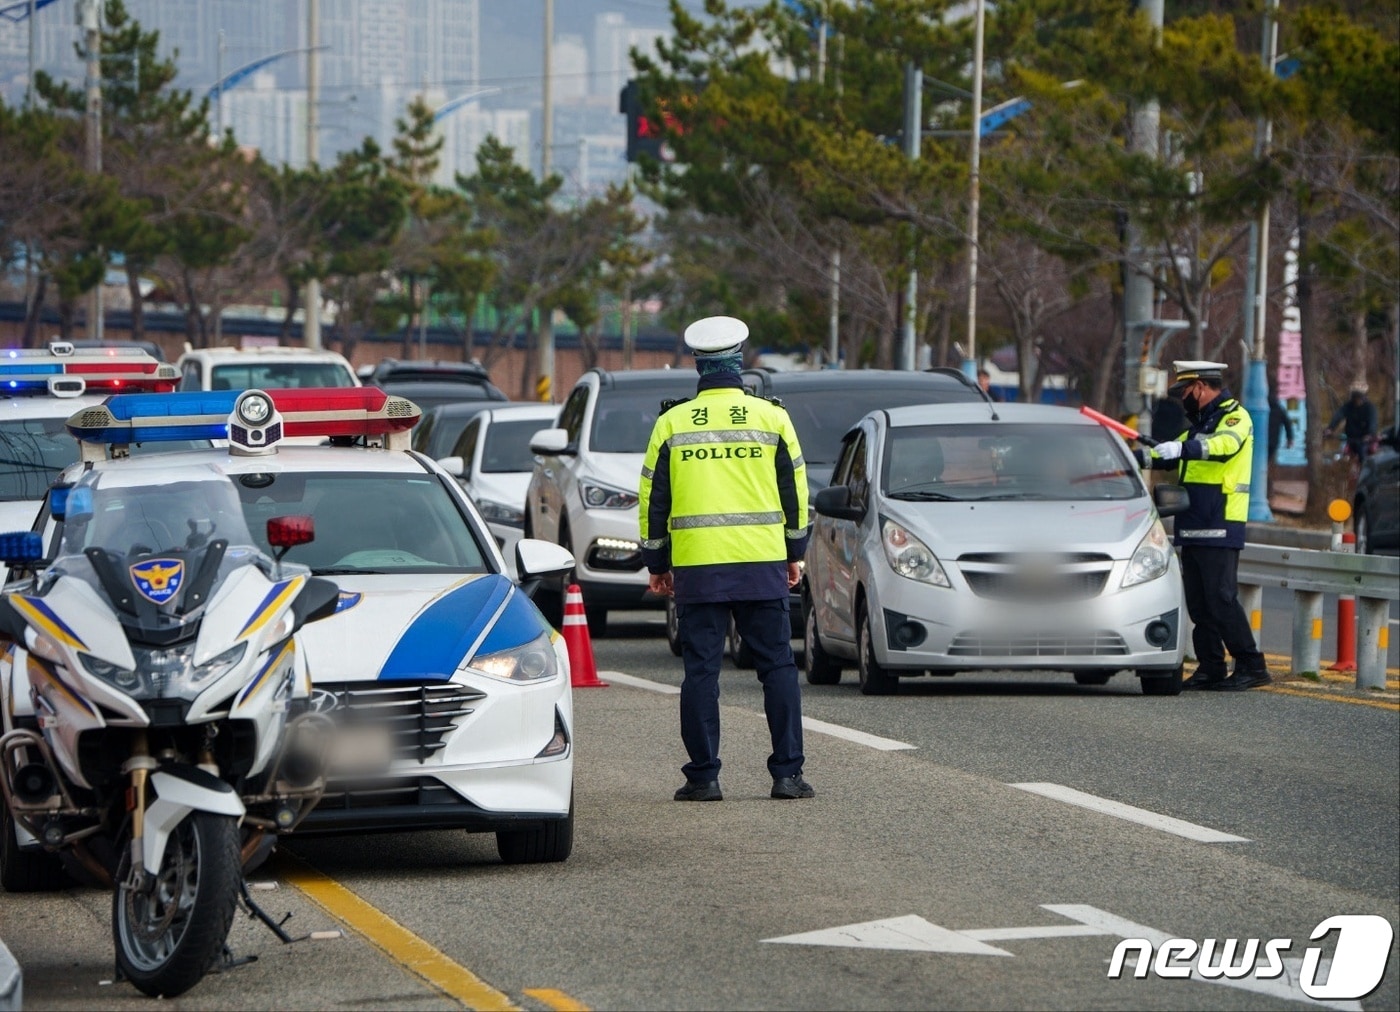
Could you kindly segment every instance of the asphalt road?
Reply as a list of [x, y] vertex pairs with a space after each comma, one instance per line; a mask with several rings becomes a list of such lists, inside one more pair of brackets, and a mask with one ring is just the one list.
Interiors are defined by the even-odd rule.
[[[576, 693], [578, 823], [574, 856], [562, 866], [502, 867], [490, 838], [438, 833], [293, 842], [284, 848], [359, 900], [323, 907], [289, 883], [305, 866], [283, 862], [255, 877], [282, 879], [282, 889], [255, 894], [296, 932], [341, 928], [345, 937], [281, 946], [259, 926], [240, 919], [232, 945], [259, 962], [210, 977], [170, 1007], [191, 1008], [523, 1007], [528, 1008], [1305, 1008], [1295, 962], [1281, 981], [1108, 978], [1109, 961], [1122, 936], [1293, 940], [1284, 958], [1300, 959], [1315, 926], [1333, 914], [1375, 915], [1400, 922], [1400, 716], [1388, 701], [1306, 698], [1275, 692], [1142, 698], [1134, 681], [1088, 689], [1049, 675], [916, 680], [894, 697], [862, 697], [853, 684], [804, 688], [805, 714], [831, 726], [806, 734], [807, 775], [819, 794], [813, 801], [777, 802], [767, 798], [767, 733], [754, 674], [729, 670], [723, 678], [724, 802], [687, 806], [670, 801], [683, 760], [676, 715], [680, 662], [668, 652], [655, 614], [616, 615], [608, 637], [594, 642], [599, 668], [632, 676]], [[0, 933], [26, 967], [27, 1008], [148, 1007], [127, 985], [112, 984], [105, 894], [76, 889], [54, 896], [0, 897]], [[1011, 785], [1046, 784], [1138, 808], [1153, 826]], [[1400, 962], [1393, 943], [1379, 989], [1346, 1009], [1400, 1007]], [[484, 992], [441, 968], [471, 970]]]

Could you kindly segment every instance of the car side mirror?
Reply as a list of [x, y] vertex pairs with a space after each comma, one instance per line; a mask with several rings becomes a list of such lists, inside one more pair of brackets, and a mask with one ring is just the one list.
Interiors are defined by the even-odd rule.
[[450, 457], [441, 458], [436, 462], [450, 475], [459, 479], [465, 477], [465, 463], [463, 458], [459, 456], [448, 456]]
[[538, 431], [531, 437], [530, 448], [533, 453], [543, 456], [569, 455], [577, 452], [571, 446], [567, 430], [560, 428], [552, 428]]
[[575, 567], [575, 559], [570, 552], [555, 543], [538, 539], [524, 538], [517, 542], [515, 550], [516, 571], [521, 588], [531, 599], [546, 578], [562, 577]]
[[817, 493], [814, 504], [815, 510], [818, 514], [836, 519], [860, 521], [867, 511], [861, 506], [852, 505], [850, 487], [843, 485], [826, 487]]
[[1190, 495], [1188, 490], [1182, 486], [1170, 484], [1162, 484], [1155, 487], [1153, 491], [1153, 499], [1159, 515], [1164, 518], [1174, 516], [1185, 512], [1190, 506]]

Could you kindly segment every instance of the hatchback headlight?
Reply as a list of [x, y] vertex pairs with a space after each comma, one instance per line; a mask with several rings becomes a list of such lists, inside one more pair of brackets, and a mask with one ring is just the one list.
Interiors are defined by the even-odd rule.
[[1130, 587], [1159, 578], [1167, 572], [1170, 560], [1171, 546], [1160, 520], [1156, 520], [1142, 538], [1130, 560], [1122, 582], [1123, 587]]
[[476, 671], [487, 676], [509, 682], [538, 682], [550, 679], [559, 674], [559, 667], [549, 634], [543, 633], [537, 638], [517, 647], [474, 658], [469, 666]]
[[514, 527], [523, 527], [524, 514], [522, 509], [487, 499], [478, 499], [476, 503], [479, 511], [484, 520]]
[[637, 505], [639, 496], [635, 493], [592, 482], [584, 481], [579, 484], [582, 501], [588, 508], [619, 509], [626, 509]]
[[902, 526], [886, 518], [882, 524], [882, 542], [887, 561], [895, 573], [906, 578], [951, 589], [951, 584], [940, 563], [926, 545]]

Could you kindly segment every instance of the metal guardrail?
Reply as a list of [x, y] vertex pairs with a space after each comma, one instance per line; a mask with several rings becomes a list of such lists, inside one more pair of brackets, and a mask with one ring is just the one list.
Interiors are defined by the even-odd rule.
[[1241, 602], [1251, 618], [1261, 610], [1263, 587], [1279, 587], [1294, 590], [1294, 606], [1292, 627], [1292, 674], [1317, 673], [1321, 666], [1323, 594], [1352, 595], [1357, 601], [1356, 666], [1357, 688], [1384, 688], [1390, 602], [1400, 600], [1400, 558], [1254, 544], [1247, 544], [1240, 555], [1238, 578]]

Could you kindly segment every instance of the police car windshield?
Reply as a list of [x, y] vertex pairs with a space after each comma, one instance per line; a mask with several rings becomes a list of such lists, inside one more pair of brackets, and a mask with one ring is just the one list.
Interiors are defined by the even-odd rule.
[[[845, 433], [871, 410], [944, 402], [950, 399], [929, 384], [898, 386], [882, 384], [877, 387], [862, 387], [858, 372], [840, 389], [813, 389], [778, 393], [793, 422], [805, 462], [809, 465], [830, 466], [835, 463]], [[953, 396], [964, 401], [968, 397], [960, 391]]]
[[1134, 498], [1146, 495], [1135, 466], [1105, 430], [1090, 425], [961, 425], [901, 426], [888, 430], [881, 476], [881, 490], [891, 498], [924, 501], [1100, 500]]
[[538, 419], [492, 423], [487, 429], [481, 468], [482, 473], [532, 472], [534, 455], [530, 449], [530, 438], [545, 424]]
[[693, 396], [696, 391], [696, 377], [678, 372], [674, 380], [601, 390], [594, 411], [590, 445], [594, 451], [645, 454], [652, 430], [661, 412], [661, 400]]
[[247, 522], [259, 545], [268, 550], [264, 539], [268, 518], [291, 515], [311, 515], [315, 521], [315, 540], [290, 549], [285, 558], [323, 574], [422, 573], [482, 573], [490, 571], [483, 551], [455, 499], [434, 475], [409, 473], [282, 472], [239, 475], [235, 480]]
[[211, 389], [220, 390], [348, 387], [354, 386], [354, 379], [349, 371], [337, 362], [296, 362], [279, 361], [264, 363], [232, 363], [215, 365], [211, 372]]
[[[77, 461], [79, 456], [78, 444], [65, 428], [66, 417], [8, 419], [0, 423], [0, 501], [39, 501], [62, 470]], [[203, 440], [156, 443], [132, 448], [133, 453], [162, 453], [209, 447], [210, 442]]]

